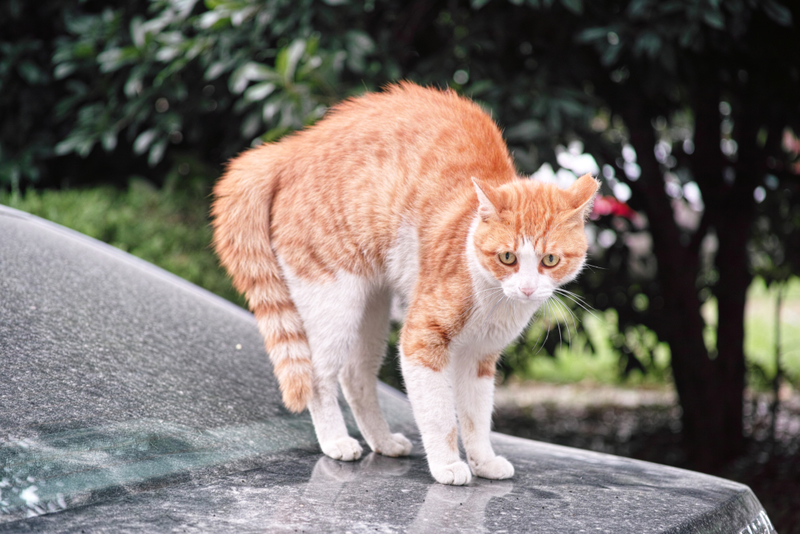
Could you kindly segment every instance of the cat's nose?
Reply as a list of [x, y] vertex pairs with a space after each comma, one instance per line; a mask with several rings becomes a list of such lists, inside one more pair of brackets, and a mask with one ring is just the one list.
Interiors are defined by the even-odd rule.
[[521, 287], [520, 290], [524, 295], [529, 297], [534, 293], [535, 289], [533, 288]]

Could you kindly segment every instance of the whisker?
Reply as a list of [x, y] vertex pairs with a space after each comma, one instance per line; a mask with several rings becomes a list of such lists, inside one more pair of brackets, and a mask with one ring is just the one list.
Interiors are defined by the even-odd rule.
[[548, 317], [548, 324], [546, 333], [545, 338], [542, 344], [541, 348], [545, 348], [544, 347], [548, 339], [552, 324], [550, 313], [549, 298], [548, 301], [545, 301]]
[[572, 301], [596, 319], [602, 322], [606, 322], [602, 318], [595, 314], [588, 304], [582, 301], [582, 300], [578, 295], [570, 294], [563, 289], [557, 288], [554, 292], [567, 298]]
[[[540, 307], [534, 314], [532, 318], [531, 323], [535, 322], [536, 314], [539, 314], [543, 321], [543, 314], [544, 308], [540, 306]], [[535, 348], [541, 339], [542, 334], [544, 330], [544, 326], [543, 323], [534, 345]], [[542, 347], [540, 346], [534, 355], [538, 354]]]
[[584, 306], [587, 308], [592, 308], [585, 299], [581, 296], [577, 294], [561, 288], [557, 288], [556, 292], [560, 295], [564, 296], [576, 303]]
[[[556, 317], [556, 324], [559, 336], [559, 348], [563, 348], [563, 341], [562, 334], [560, 326], [560, 322], [558, 321], [558, 317]], [[553, 303], [554, 308], [557, 309], [555, 302], [557, 302], [557, 298]]]
[[565, 289], [566, 288], [557, 287], [554, 291], [565, 295], [569, 295], [585, 303], [587, 302], [583, 296], [569, 290]]
[[589, 268], [592, 269], [606, 270], [606, 268], [586, 263], [584, 263], [584, 266]]
[[[575, 322], [575, 318], [572, 312], [560, 299], [556, 299], [555, 302], [558, 306], [556, 307], [561, 311], [564, 321], [565, 327], [568, 333], [568, 340], [570, 347], [572, 343], [571, 340], [571, 331], [570, 331], [568, 318], [571, 316], [573, 321], [573, 325], [577, 334], [577, 326]], [[564, 312], [565, 310], [569, 315], [565, 315]]]
[[577, 334], [577, 318], [575, 314], [564, 302], [559, 299], [558, 302], [569, 315], [571, 318], [576, 332]]

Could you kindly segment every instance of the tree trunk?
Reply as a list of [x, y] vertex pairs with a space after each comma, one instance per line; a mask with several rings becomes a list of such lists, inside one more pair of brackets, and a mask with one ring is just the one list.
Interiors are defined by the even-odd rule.
[[[742, 212], [740, 222], [716, 229], [720, 240], [720, 260], [726, 263], [720, 270], [720, 315], [719, 346], [714, 359], [706, 348], [703, 334], [705, 322], [700, 312], [701, 304], [697, 284], [700, 263], [699, 250], [702, 236], [696, 236], [688, 246], [681, 244], [681, 237], [653, 150], [656, 139], [647, 114], [638, 109], [635, 102], [629, 102], [624, 116], [642, 173], [641, 179], [631, 184], [632, 189], [645, 208], [649, 218], [654, 250], [658, 263], [658, 279], [664, 301], [663, 320], [656, 333], [670, 345], [674, 379], [682, 410], [683, 438], [690, 466], [700, 470], [712, 472], [738, 455], [742, 442], [742, 406], [744, 379], [743, 318], [744, 295], [748, 285], [745, 243], [751, 220]], [[716, 101], [710, 108], [709, 118], [716, 121], [716, 128], [706, 133], [709, 123], [703, 123], [702, 111], [697, 117], [697, 152], [695, 173], [707, 173], [697, 181], [722, 179], [722, 161], [719, 155], [719, 123]], [[719, 220], [715, 213], [706, 213], [713, 220]], [[707, 205], [707, 210], [713, 210], [717, 206]], [[732, 217], [728, 212], [720, 217]]]
[[719, 247], [715, 263], [719, 276], [715, 292], [718, 303], [717, 352], [716, 362], [721, 383], [722, 402], [727, 424], [725, 431], [726, 441], [724, 446], [732, 457], [743, 451], [744, 441], [741, 422], [743, 414], [743, 394], [745, 383], [744, 329], [746, 294], [752, 279], [748, 266], [748, 258], [746, 246], [755, 214], [753, 191], [764, 169], [757, 145], [756, 138], [759, 126], [756, 112], [752, 109], [740, 109], [736, 115], [736, 132], [740, 146], [733, 183], [722, 183], [708, 208], [713, 210], [713, 223], [717, 230]]

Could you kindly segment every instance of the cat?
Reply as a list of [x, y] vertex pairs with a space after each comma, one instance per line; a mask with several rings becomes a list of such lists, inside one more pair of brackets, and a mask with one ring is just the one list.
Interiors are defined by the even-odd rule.
[[[338, 401], [338, 381], [367, 445], [375, 452], [390, 456], [409, 455], [413, 444], [402, 434], [392, 433], [379, 408], [376, 376], [386, 349], [393, 293], [408, 304], [399, 344], [402, 374], [432, 475], [440, 484], [467, 485], [473, 475], [495, 480], [514, 476], [512, 463], [495, 454], [489, 439], [496, 363], [504, 347], [516, 338], [555, 289], [575, 278], [584, 265], [587, 247], [583, 224], [600, 184], [591, 175], [582, 176], [567, 189], [519, 177], [497, 125], [477, 104], [452, 92], [401, 82], [382, 91], [343, 101], [311, 127], [272, 143], [247, 150], [231, 161], [214, 190], [212, 212], [215, 250], [254, 314], [281, 389], [284, 405], [294, 413], [309, 409], [321, 449], [328, 457], [349, 462], [361, 457], [360, 443], [348, 435]], [[459, 429], [468, 462], [461, 460], [458, 445]]]

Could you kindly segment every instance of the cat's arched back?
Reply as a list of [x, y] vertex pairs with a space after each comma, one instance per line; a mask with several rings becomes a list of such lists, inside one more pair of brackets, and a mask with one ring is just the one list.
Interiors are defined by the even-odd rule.
[[[336, 400], [336, 380], [340, 382], [370, 448], [391, 455], [406, 454], [411, 446], [404, 437], [390, 434], [377, 406], [375, 376], [385, 345], [392, 292], [409, 306], [400, 340], [404, 377], [436, 480], [465, 483], [452, 436], [457, 436], [452, 394], [475, 380], [473, 406], [463, 406], [462, 441], [479, 464], [494, 460], [494, 467], [472, 467], [474, 473], [498, 479], [508, 475], [510, 466], [494, 458], [487, 440], [492, 397], [481, 393], [501, 349], [520, 333], [538, 307], [582, 269], [587, 246], [582, 223], [599, 184], [588, 175], [567, 190], [517, 177], [498, 126], [478, 105], [454, 93], [403, 83], [338, 104], [316, 125], [275, 143], [249, 150], [233, 160], [217, 186], [212, 210], [216, 251], [255, 314], [288, 408], [297, 412], [309, 406], [324, 453], [348, 460], [360, 456], [360, 446], [347, 435]], [[446, 374], [467, 373], [448, 387]]]

